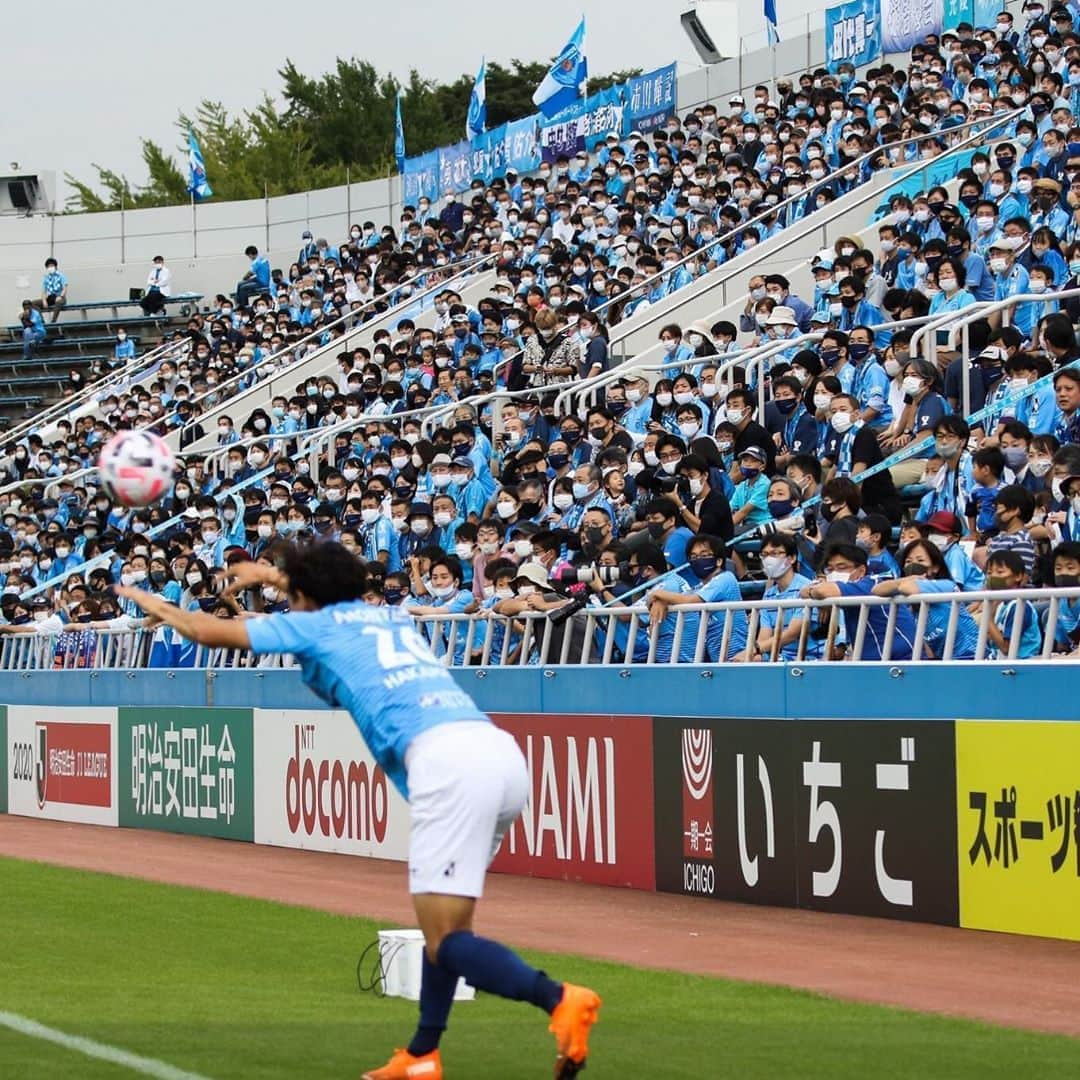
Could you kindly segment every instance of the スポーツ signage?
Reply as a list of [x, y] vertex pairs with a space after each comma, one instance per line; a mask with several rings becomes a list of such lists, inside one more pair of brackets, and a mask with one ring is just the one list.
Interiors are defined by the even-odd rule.
[[0, 704], [0, 813], [6, 813], [8, 809], [8, 753], [7, 730], [7, 707]]
[[117, 825], [116, 782], [116, 709], [90, 708], [71, 710], [25, 706], [10, 706], [7, 711], [7, 763], [9, 812], [28, 816], [104, 825]]
[[654, 889], [652, 749], [652, 718], [630, 716], [498, 714], [493, 719], [515, 736], [526, 758], [531, 781], [531, 796], [523, 813], [508, 832], [491, 867], [496, 871], [610, 885]]
[[253, 837], [253, 777], [254, 755], [251, 709], [209, 709], [119, 708], [118, 713], [119, 778], [118, 783], [119, 825], [252, 841]]
[[349, 714], [341, 711], [290, 711], [253, 709], [255, 761], [254, 806], [254, 839], [260, 843], [399, 860], [407, 859], [409, 830], [408, 806], [381, 768], [376, 763]]
[[965, 927], [1080, 940], [1080, 725], [1075, 723], [958, 721], [956, 725], [957, 785], [957, 830], [960, 894], [960, 923]]
[[711, 721], [656, 718], [654, 732], [656, 811], [657, 887], [661, 890], [722, 898], [952, 924], [957, 924], [954, 750], [952, 724], [914, 721]]

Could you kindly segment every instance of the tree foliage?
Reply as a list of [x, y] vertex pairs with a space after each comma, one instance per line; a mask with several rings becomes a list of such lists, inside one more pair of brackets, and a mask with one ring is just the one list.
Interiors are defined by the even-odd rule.
[[[238, 200], [285, 194], [389, 175], [394, 169], [395, 100], [399, 89], [403, 92], [402, 111], [408, 154], [413, 155], [462, 140], [474, 75], [465, 73], [451, 83], [438, 83], [412, 70], [403, 85], [365, 60], [339, 58], [333, 70], [315, 78], [299, 71], [290, 59], [281, 69], [283, 107], [267, 96], [252, 110], [230, 115], [221, 103], [203, 100], [192, 117], [181, 113], [176, 125], [180, 135], [177, 160], [152, 140], [141, 140], [141, 153], [148, 179], [140, 186], [114, 170], [95, 163], [96, 183], [65, 175], [73, 191], [67, 209], [77, 212], [170, 205], [186, 202], [186, 134], [190, 125], [198, 139], [215, 200]], [[488, 126], [493, 128], [533, 112], [532, 95], [551, 63], [514, 61], [507, 66], [492, 61], [487, 65], [486, 92]], [[589, 92], [609, 87], [640, 72], [634, 68], [589, 81]]]

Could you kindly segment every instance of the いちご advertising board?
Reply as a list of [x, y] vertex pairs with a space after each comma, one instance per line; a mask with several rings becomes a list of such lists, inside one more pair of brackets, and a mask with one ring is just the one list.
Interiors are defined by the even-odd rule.
[[950, 830], [956, 821], [952, 723], [922, 721], [718, 720], [659, 718], [655, 720], [657, 889], [727, 899], [957, 925], [956, 845]]

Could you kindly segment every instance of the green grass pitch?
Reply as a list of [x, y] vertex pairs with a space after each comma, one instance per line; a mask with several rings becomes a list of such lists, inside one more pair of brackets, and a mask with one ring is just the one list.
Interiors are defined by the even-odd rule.
[[[417, 1006], [358, 992], [355, 969], [360, 953], [376, 934], [375, 923], [290, 906], [0, 858], [4, 929], [0, 960], [0, 1009], [217, 1080], [267, 1078], [355, 1078], [410, 1038]], [[604, 996], [604, 1007], [591, 1043], [590, 1080], [609, 1078], [907, 1078], [1080, 1076], [1080, 1041], [883, 1008], [766, 986], [637, 969], [562, 955], [527, 953], [528, 958], [555, 975], [592, 985]], [[554, 1046], [543, 1016], [529, 1007], [484, 996], [456, 1006], [442, 1047], [447, 1080], [508, 1080], [550, 1076]], [[135, 1075], [126, 1069], [0, 1028], [0, 1076], [18, 1078], [109, 1080]]]

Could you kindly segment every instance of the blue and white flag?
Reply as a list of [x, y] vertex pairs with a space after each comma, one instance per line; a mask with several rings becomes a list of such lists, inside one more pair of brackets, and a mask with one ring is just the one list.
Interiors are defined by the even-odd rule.
[[406, 154], [405, 140], [402, 120], [401, 105], [402, 94], [399, 90], [396, 99], [395, 138], [395, 155], [398, 172], [403, 174]]
[[882, 56], [882, 36], [883, 22], [881, 12], [880, 0], [846, 0], [848, 1], [826, 9], [825, 31], [826, 65], [829, 71], [835, 73], [841, 63], [849, 63], [858, 68], [873, 63]]
[[777, 27], [777, 17], [776, 13], [775, 0], [764, 0], [764, 15], [767, 25], [767, 39], [770, 46], [775, 45], [780, 41]]
[[196, 200], [203, 200], [212, 197], [213, 192], [207, 180], [204, 162], [200, 148], [192, 130], [189, 127], [188, 138], [189, 150], [188, 154], [189, 176], [187, 190]]
[[474, 82], [468, 108], [465, 137], [470, 139], [483, 135], [486, 129], [486, 59], [483, 59]]
[[532, 101], [545, 116], [552, 117], [585, 96], [585, 86], [588, 76], [585, 48], [585, 21], [584, 16], [574, 33], [533, 95]]

